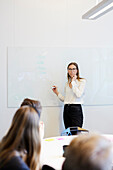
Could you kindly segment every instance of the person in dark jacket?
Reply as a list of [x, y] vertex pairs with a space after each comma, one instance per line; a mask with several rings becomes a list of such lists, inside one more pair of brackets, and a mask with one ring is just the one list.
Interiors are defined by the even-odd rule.
[[39, 131], [39, 116], [34, 108], [29, 106], [21, 106], [16, 112], [13, 118], [11, 126], [8, 131], [6, 135], [3, 138], [0, 143], [0, 170], [36, 170], [40, 169], [40, 165], [39, 160], [40, 157], [41, 143]]

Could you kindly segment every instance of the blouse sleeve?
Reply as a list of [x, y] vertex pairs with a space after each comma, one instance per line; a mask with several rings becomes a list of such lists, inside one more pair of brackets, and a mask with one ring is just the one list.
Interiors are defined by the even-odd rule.
[[64, 96], [62, 96], [61, 92], [60, 94], [59, 92], [58, 97], [63, 103], [64, 101]]
[[[60, 93], [59, 92], [58, 97], [62, 102], [64, 102], [64, 96]], [[66, 92], [66, 86], [65, 84], [64, 93]]]
[[84, 92], [86, 83], [86, 80], [84, 79], [80, 79], [79, 84], [78, 82], [78, 85], [76, 81], [72, 81], [71, 83], [72, 85], [72, 89], [74, 93], [78, 98], [81, 97]]

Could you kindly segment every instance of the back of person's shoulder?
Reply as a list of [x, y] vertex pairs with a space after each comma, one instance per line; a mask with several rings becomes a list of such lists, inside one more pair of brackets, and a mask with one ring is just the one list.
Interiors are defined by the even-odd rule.
[[22, 157], [16, 156], [12, 158], [0, 169], [1, 170], [10, 170], [8, 169], [15, 170], [31, 170], [29, 168], [24, 162], [21, 158]]
[[18, 156], [18, 157], [13, 158], [15, 159], [15, 162], [17, 162], [18, 166], [17, 170], [22, 170], [20, 169], [25, 170], [30, 170], [26, 163], [22, 160], [22, 158]]

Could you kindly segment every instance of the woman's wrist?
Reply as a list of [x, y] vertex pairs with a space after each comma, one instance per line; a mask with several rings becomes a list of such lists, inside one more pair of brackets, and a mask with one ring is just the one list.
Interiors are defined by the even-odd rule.
[[59, 94], [59, 92], [56, 92], [57, 97]]

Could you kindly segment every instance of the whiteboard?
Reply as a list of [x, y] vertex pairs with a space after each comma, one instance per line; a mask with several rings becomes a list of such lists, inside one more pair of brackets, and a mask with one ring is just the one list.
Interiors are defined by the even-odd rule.
[[71, 62], [77, 62], [79, 66], [80, 72], [80, 76], [87, 80], [85, 94], [85, 99], [84, 105], [113, 105], [113, 74], [112, 76], [113, 70], [113, 48], [85, 48], [63, 47], [8, 47], [8, 107], [19, 107], [24, 98], [29, 97], [27, 98], [32, 98], [40, 101], [43, 106], [62, 106], [63, 104], [52, 91], [52, 85], [56, 85], [61, 93], [64, 94], [64, 87], [67, 80], [67, 65]]

